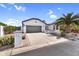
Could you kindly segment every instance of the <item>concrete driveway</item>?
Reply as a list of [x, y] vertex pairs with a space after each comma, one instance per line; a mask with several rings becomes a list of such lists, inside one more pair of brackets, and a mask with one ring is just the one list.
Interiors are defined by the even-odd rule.
[[27, 33], [28, 39], [29, 39], [30, 45], [36, 45], [45, 44], [51, 42], [57, 41], [57, 37], [49, 34], [43, 33]]

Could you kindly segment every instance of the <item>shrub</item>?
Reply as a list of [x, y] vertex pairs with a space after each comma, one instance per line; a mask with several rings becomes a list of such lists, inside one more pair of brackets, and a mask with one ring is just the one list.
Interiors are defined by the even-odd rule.
[[5, 26], [4, 29], [5, 34], [9, 34], [13, 33], [16, 29], [16, 27], [14, 26]]
[[7, 24], [0, 22], [0, 25], [3, 26], [7, 26]]
[[14, 37], [11, 35], [7, 35], [3, 37], [0, 37], [0, 48], [2, 46], [9, 45], [14, 43]]
[[3, 43], [2, 44], [2, 39], [0, 39], [0, 47], [1, 47]]

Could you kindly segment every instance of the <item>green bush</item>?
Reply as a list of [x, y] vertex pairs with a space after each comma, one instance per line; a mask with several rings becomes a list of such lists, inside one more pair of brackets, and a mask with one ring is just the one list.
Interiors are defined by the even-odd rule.
[[2, 22], [0, 22], [0, 25], [2, 26], [6, 26], [8, 25]]
[[2, 46], [9, 45], [14, 43], [14, 37], [11, 35], [6, 35], [8, 36], [0, 37], [0, 48]]
[[16, 29], [16, 27], [14, 26], [5, 26], [4, 29], [5, 34], [9, 34], [13, 33]]
[[3, 43], [2, 42], [1, 38], [0, 40], [0, 47], [1, 47]]

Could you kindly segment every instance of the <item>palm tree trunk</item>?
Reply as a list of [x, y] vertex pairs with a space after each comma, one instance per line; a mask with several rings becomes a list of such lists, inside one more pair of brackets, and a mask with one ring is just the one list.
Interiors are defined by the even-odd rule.
[[70, 27], [70, 25], [66, 25], [65, 29], [66, 33], [70, 33], [71, 32]]

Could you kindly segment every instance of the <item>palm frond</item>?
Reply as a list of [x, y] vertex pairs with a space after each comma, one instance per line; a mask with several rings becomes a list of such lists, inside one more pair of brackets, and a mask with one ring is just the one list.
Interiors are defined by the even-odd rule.
[[74, 20], [78, 19], [79, 18], [79, 14], [74, 15], [71, 19]]
[[79, 21], [75, 21], [72, 23], [76, 23], [74, 24], [79, 25]]

